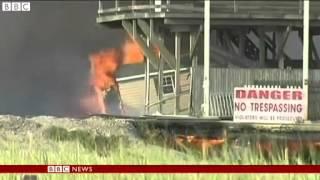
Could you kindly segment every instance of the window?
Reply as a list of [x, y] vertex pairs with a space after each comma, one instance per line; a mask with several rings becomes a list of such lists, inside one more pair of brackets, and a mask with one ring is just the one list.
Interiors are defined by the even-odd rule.
[[163, 93], [164, 95], [174, 93], [174, 79], [172, 75], [167, 75], [169, 76], [164, 76], [163, 79]]

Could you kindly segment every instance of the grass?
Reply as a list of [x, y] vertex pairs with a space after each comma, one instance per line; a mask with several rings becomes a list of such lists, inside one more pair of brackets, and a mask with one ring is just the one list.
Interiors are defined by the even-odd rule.
[[[198, 152], [191, 150], [185, 153], [168, 148], [163, 148], [149, 143], [139, 142], [130, 145], [125, 137], [112, 137], [107, 138], [98, 135], [94, 136], [85, 131], [78, 130], [69, 132], [62, 128], [52, 127], [45, 132], [43, 137], [37, 138], [30, 136], [29, 141], [23, 144], [12, 141], [1, 142], [0, 151], [0, 163], [3, 164], [268, 164], [271, 162], [274, 164], [289, 164], [289, 159], [285, 152], [280, 156], [272, 157], [272, 161], [265, 159], [258, 153], [249, 148], [244, 148], [236, 150], [231, 148], [224, 148], [219, 156], [213, 156], [204, 160]], [[262, 180], [269, 179], [278, 179], [282, 180], [289, 179], [297, 179], [299, 180], [308, 179], [320, 180], [320, 176], [313, 174], [212, 174], [118, 174], [102, 175], [90, 174], [69, 174], [65, 175], [38, 175], [39, 179], [58, 180], [70, 180], [75, 179], [83, 180], [92, 179], [96, 180], [103, 179], [124, 179], [133, 180], [137, 179], [154, 180], [163, 179], [200, 180], [241, 179], [239, 180], [254, 179]], [[20, 179], [21, 175], [4, 175], [0, 177], [2, 180], [12, 179]], [[295, 159], [298, 164], [303, 164], [303, 158], [299, 156]]]

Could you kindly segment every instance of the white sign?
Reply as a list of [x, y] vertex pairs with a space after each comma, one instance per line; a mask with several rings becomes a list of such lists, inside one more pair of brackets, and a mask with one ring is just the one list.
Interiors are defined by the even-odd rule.
[[247, 87], [239, 88], [234, 88], [234, 121], [239, 122], [244, 122], [277, 123], [291, 123], [302, 122], [305, 109], [303, 103], [303, 92], [301, 88], [274, 88]]
[[13, 11], [16, 12], [25, 11], [23, 12], [27, 11], [30, 11], [31, 9], [30, 2], [19, 2], [13, 1], [15, 2], [8, 1], [4, 1], [6, 2], [2, 2], [2, 11], [7, 12]]

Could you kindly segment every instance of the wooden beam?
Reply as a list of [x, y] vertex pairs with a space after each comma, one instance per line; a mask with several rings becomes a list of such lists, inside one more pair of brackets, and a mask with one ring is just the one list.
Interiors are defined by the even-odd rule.
[[236, 53], [236, 52], [233, 46], [232, 45], [231, 33], [232, 34], [230, 31], [231, 30], [226, 30], [222, 33], [225, 35], [223, 35], [226, 47], [228, 50], [234, 52], [232, 53]]
[[254, 30], [252, 31], [255, 35], [256, 36], [263, 39], [265, 42], [266, 47], [272, 52], [274, 53], [275, 49], [275, 44], [270, 37], [265, 34], [266, 33], [262, 34], [261, 35], [261, 31], [259, 34], [259, 31]]
[[[310, 35], [310, 39], [309, 42], [311, 47], [311, 51], [312, 53], [311, 54], [315, 56], [315, 60], [319, 61], [320, 59], [319, 60], [319, 55], [315, 46], [315, 43], [314, 43], [312, 35]], [[313, 56], [311, 56], [312, 58], [313, 60]]]
[[[315, 62], [315, 67], [318, 68], [320, 67], [320, 60], [319, 55], [315, 46], [313, 39], [313, 34], [314, 33], [310, 32], [309, 41], [309, 48], [310, 46], [311, 50], [309, 50], [309, 57], [311, 60], [311, 61]], [[303, 33], [300, 29], [298, 32], [298, 35], [303, 45]], [[313, 56], [314, 54], [315, 58], [314, 60]]]
[[[320, 66], [320, 59], [319, 54], [316, 48], [316, 46], [313, 39], [313, 33], [312, 35], [310, 31], [309, 43], [311, 48], [309, 55], [310, 53], [309, 57], [310, 55], [309, 59], [311, 56], [311, 60], [313, 60], [315, 60], [313, 61], [317, 63], [315, 63], [317, 68], [319, 68]], [[314, 59], [313, 59], [313, 55], [314, 55]]]
[[[161, 53], [165, 58], [166, 62], [169, 66], [170, 68], [174, 69], [175, 65], [176, 58], [175, 60], [175, 58], [169, 51], [165, 46], [164, 43], [159, 40], [159, 34], [154, 32], [152, 29], [153, 38], [151, 38], [152, 40], [150, 41], [153, 46], [159, 48]], [[149, 26], [144, 20], [138, 19], [138, 25], [142, 31], [146, 36], [149, 36], [150, 32], [150, 30]]]
[[227, 51], [224, 49], [215, 45], [211, 45], [210, 50], [214, 55], [215, 59], [214, 60], [215, 63], [218, 63], [224, 66], [229, 63], [235, 66], [240, 67], [246, 68], [251, 67], [260, 67], [258, 62], [250, 60], [244, 56], [241, 56], [237, 54]]
[[[264, 39], [266, 43], [265, 44], [267, 49], [269, 49], [274, 57], [272, 58], [276, 60], [276, 55], [275, 44], [275, 40], [272, 40], [276, 38], [270, 38], [268, 35], [264, 34], [263, 36], [263, 40]], [[287, 54], [286, 52], [283, 52], [283, 55], [285, 59], [291, 60], [291, 59]], [[259, 37], [259, 33], [255, 30], [253, 30], [253, 33], [258, 37]], [[274, 36], [274, 32], [272, 35]]]
[[[151, 65], [156, 69], [158, 69], [158, 63], [160, 60], [154, 52], [148, 47], [146, 43], [140, 36], [137, 32], [137, 31], [132, 30], [134, 29], [132, 24], [128, 21], [124, 20], [122, 21], [122, 25], [129, 35], [130, 35], [135, 38], [135, 40], [141, 48], [141, 49], [146, 57], [149, 58], [150, 62]], [[134, 33], [136, 34], [133, 34]]]
[[200, 24], [199, 29], [195, 35], [194, 39], [192, 41], [192, 47], [189, 48], [191, 48], [190, 51], [190, 59], [193, 59], [194, 55], [195, 57], [196, 50], [199, 46], [198, 45], [199, 39], [201, 35], [203, 30], [203, 26], [201, 25]]

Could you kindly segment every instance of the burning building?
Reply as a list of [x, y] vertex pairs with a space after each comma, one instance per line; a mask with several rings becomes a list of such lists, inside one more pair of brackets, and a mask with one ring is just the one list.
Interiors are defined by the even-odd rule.
[[[173, 0], [169, 1], [156, 0], [148, 1], [114, 1], [99, 1], [97, 23], [112, 28], [122, 29], [136, 40], [144, 54], [149, 61], [141, 72], [139, 78], [144, 81], [145, 93], [139, 100], [145, 114], [151, 114], [156, 108], [161, 113], [176, 115], [187, 114], [194, 116], [201, 116], [203, 115], [233, 119], [233, 93], [235, 87], [242, 87], [246, 85], [268, 86], [303, 86], [303, 72], [310, 75], [308, 82], [310, 86], [308, 108], [307, 119], [314, 120], [319, 119], [319, 110], [320, 106], [319, 95], [319, 56], [314, 43], [311, 44], [310, 69], [305, 65], [302, 72], [303, 63], [302, 54], [295, 55], [301, 48], [297, 45], [302, 39], [303, 28], [301, 18], [290, 19], [291, 15], [300, 17], [298, 12], [302, 12], [301, 5], [293, 2], [283, 3], [271, 1], [263, 1], [256, 3], [237, 1], [233, 2], [223, 1], [213, 1], [209, 7], [215, 10], [210, 14], [216, 18], [213, 23], [204, 23], [204, 2], [196, 0], [184, 1]], [[315, 38], [316, 26], [318, 11], [312, 10], [310, 14], [310, 39]], [[131, 81], [135, 78], [137, 88], [141, 91], [140, 81], [137, 73], [121, 79], [122, 83], [131, 87]], [[152, 46], [156, 46], [160, 48], [161, 58], [157, 57], [151, 50]], [[185, 71], [181, 71], [181, 67], [186, 67], [190, 75], [189, 79], [185, 78]], [[281, 12], [279, 16], [274, 14], [274, 8]], [[292, 38], [297, 39], [296, 43], [288, 43]], [[319, 3], [313, 2], [312, 7], [318, 7]], [[235, 8], [244, 9], [244, 11], [234, 11]], [[204, 50], [210, 53], [204, 57]], [[212, 34], [209, 38], [204, 34]], [[172, 95], [164, 95], [171, 91]], [[203, 33], [205, 29], [210, 33]], [[186, 111], [182, 105], [187, 107]], [[209, 28], [204, 28], [205, 24]]]
[[89, 58], [90, 62], [90, 71], [89, 86], [89, 90], [84, 99], [83, 104], [84, 110], [86, 114], [124, 114], [125, 108], [121, 98], [121, 95], [118, 82], [117, 81], [117, 74], [121, 66], [125, 65], [136, 64], [140, 64], [144, 62], [144, 56], [138, 45], [133, 41], [127, 40], [122, 47], [118, 49], [116, 48], [106, 49], [96, 53], [91, 54]]

